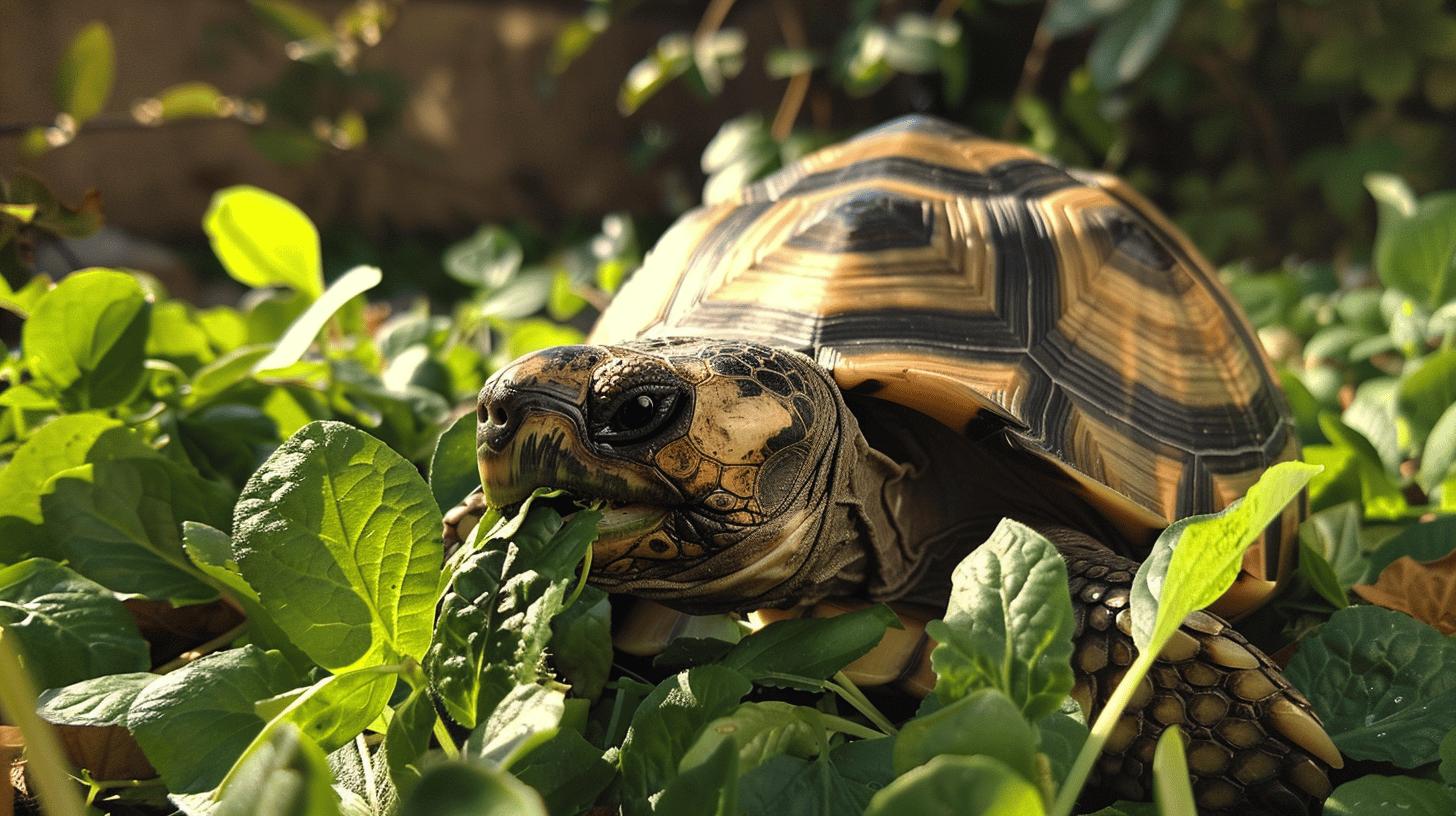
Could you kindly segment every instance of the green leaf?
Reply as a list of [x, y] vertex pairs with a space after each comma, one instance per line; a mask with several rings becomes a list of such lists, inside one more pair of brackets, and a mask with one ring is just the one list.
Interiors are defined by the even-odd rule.
[[278, 696], [290, 699], [286, 706], [269, 720], [250, 748], [244, 752], [244, 758], [272, 736], [273, 732], [286, 724], [295, 727], [326, 752], [342, 747], [374, 722], [387, 705], [397, 683], [396, 666], [366, 668], [328, 676], [303, 689], [291, 690]]
[[1118, 12], [1128, 4], [1128, 0], [1054, 0], [1048, 5], [1044, 24], [1048, 33], [1055, 39], [1082, 31], [1098, 21]]
[[255, 703], [295, 687], [298, 680], [280, 655], [250, 646], [210, 654], [153, 682], [138, 695], [127, 718], [127, 726], [172, 793], [199, 793], [214, 789], [265, 724], [255, 711]]
[[255, 373], [287, 367], [300, 361], [329, 321], [351, 300], [378, 285], [382, 279], [382, 273], [376, 266], [357, 266], [347, 272], [332, 284], [289, 326], [272, 351], [253, 365]]
[[214, 86], [206, 82], [190, 81], [170, 86], [155, 96], [155, 111], [158, 121], [176, 121], [186, 119], [208, 119], [223, 118], [229, 105], [227, 98]]
[[545, 741], [531, 748], [510, 766], [514, 775], [534, 788], [543, 797], [550, 813], [579, 813], [588, 808], [616, 777], [616, 766], [604, 760], [602, 750], [588, 742], [578, 732], [562, 728]]
[[1190, 613], [1208, 606], [1224, 594], [1238, 575], [1245, 550], [1301, 491], [1320, 468], [1299, 462], [1282, 462], [1268, 469], [1246, 495], [1218, 513], [1179, 520], [1160, 535], [1135, 577], [1132, 592], [1133, 635], [1139, 651], [1158, 653]]
[[576, 291], [571, 275], [565, 269], [557, 269], [553, 275], [549, 297], [547, 303], [547, 311], [552, 320], [567, 322], [576, 315], [587, 305], [587, 301]]
[[84, 27], [71, 42], [58, 68], [55, 83], [55, 98], [58, 109], [70, 115], [78, 124], [83, 124], [100, 113], [109, 98], [114, 79], [115, 63], [114, 47], [111, 32], [104, 22], [94, 21]]
[[146, 670], [150, 664], [148, 645], [139, 634], [131, 616], [107, 589], [50, 560], [33, 558], [0, 569], [0, 626], [18, 641], [28, 671], [40, 689], [56, 688], [101, 675]]
[[793, 619], [774, 622], [740, 640], [721, 660], [721, 664], [736, 671], [754, 682], [773, 684], [772, 675], [785, 674], [824, 680], [871, 650], [882, 638], [887, 626], [903, 627], [897, 616], [885, 605], [877, 605], [830, 618], [814, 619]]
[[831, 750], [827, 759], [807, 760], [783, 754], [773, 757], [757, 768], [743, 775], [739, 781], [740, 808], [749, 816], [776, 816], [786, 813], [826, 816], [861, 816], [875, 792], [891, 782], [895, 775], [890, 767], [891, 739], [847, 741]]
[[437, 715], [426, 684], [421, 684], [395, 709], [386, 731], [383, 749], [390, 779], [400, 798], [407, 798], [421, 777], [424, 769], [422, 760], [429, 750], [433, 729], [437, 721]]
[[1370, 554], [1367, 568], [1359, 582], [1372, 584], [1387, 566], [1403, 556], [1409, 556], [1419, 562], [1437, 561], [1456, 548], [1456, 518], [1448, 516], [1406, 526], [1395, 535], [1382, 543]]
[[929, 714], [917, 717], [905, 723], [895, 740], [893, 759], [895, 773], [904, 774], [939, 755], [986, 756], [1001, 762], [1031, 783], [1036, 781], [1036, 735], [1016, 704], [997, 688], [981, 688]]
[[1181, 731], [1176, 724], [1165, 729], [1158, 739], [1153, 760], [1154, 780], [1154, 794], [1160, 813], [1172, 816], [1179, 814], [1192, 814], [1197, 812], [1192, 791]]
[[516, 684], [536, 682], [554, 616], [560, 612], [568, 587], [574, 585], [576, 569], [594, 538], [600, 514], [581, 510], [563, 525], [559, 515], [549, 508], [528, 507], [511, 523], [496, 531], [497, 536], [509, 536], [509, 542], [496, 536], [466, 557], [455, 570], [443, 599], [434, 638], [424, 663], [431, 684], [449, 716], [468, 728], [485, 718]]
[[184, 555], [179, 522], [185, 517], [205, 522], [226, 523], [228, 496], [219, 494], [179, 466], [154, 454], [150, 457], [101, 461], [60, 472], [47, 483], [41, 498], [47, 531], [76, 570], [114, 591], [183, 604], [213, 600], [218, 593], [204, 582]]
[[698, 816], [705, 813], [714, 816], [737, 816], [738, 753], [731, 739], [713, 743], [716, 747], [705, 757], [688, 765], [686, 758], [681, 773], [670, 780], [661, 795], [653, 802], [652, 811], [655, 816]]
[[773, 757], [784, 754], [806, 759], [819, 755], [826, 728], [818, 710], [781, 701], [742, 703], [731, 713], [708, 724], [697, 739], [688, 749], [679, 764], [681, 771], [707, 763], [724, 742], [734, 744], [737, 758], [735, 765], [737, 773], [747, 773]]
[[40, 300], [22, 328], [22, 343], [30, 370], [54, 392], [69, 410], [76, 411], [117, 406], [133, 398], [143, 384], [144, 361], [151, 307], [140, 285], [132, 276], [115, 270], [93, 269], [70, 275]]
[[215, 586], [227, 593], [241, 608], [247, 620], [250, 641], [266, 649], [280, 650], [291, 664], [303, 671], [311, 668], [314, 664], [295, 647], [270, 614], [261, 606], [256, 592], [243, 577], [233, 557], [231, 538], [226, 534], [207, 525], [194, 522], [183, 522], [183, 548], [189, 559]]
[[1428, 436], [1420, 456], [1420, 466], [1415, 481], [1429, 494], [1444, 480], [1447, 474], [1456, 463], [1456, 400], [1440, 414]]
[[118, 421], [97, 413], [62, 415], [37, 429], [0, 471], [0, 494], [6, 497], [0, 509], [0, 563], [16, 562], [35, 555], [63, 557], [46, 535], [42, 525], [41, 490], [51, 478], [62, 471], [90, 462], [119, 457], [145, 456], [154, 453], [141, 439]]
[[1099, 30], [1091, 45], [1087, 59], [1089, 69], [1096, 86], [1103, 91], [1113, 91], [1129, 83], [1142, 74], [1161, 48], [1181, 12], [1182, 0], [1131, 0]]
[[478, 315], [501, 320], [515, 320], [535, 314], [549, 305], [555, 274], [549, 269], [533, 268], [522, 271], [497, 289], [491, 290], [480, 306]]
[[1376, 272], [1387, 287], [1400, 290], [1417, 297], [1428, 307], [1436, 308], [1456, 297], [1456, 193], [1443, 193], [1417, 201], [1399, 177], [1386, 174], [1371, 174], [1366, 177], [1366, 185], [1379, 206], [1379, 223], [1374, 252]]
[[1289, 680], [1307, 696], [1338, 748], [1350, 758], [1387, 761], [1408, 769], [1437, 760], [1440, 741], [1456, 724], [1456, 642], [1403, 613], [1370, 606], [1356, 606], [1338, 611], [1311, 636], [1303, 640], [1285, 672]]
[[439, 438], [430, 461], [429, 470], [429, 484], [438, 506], [445, 513], [463, 500], [482, 483], [476, 456], [476, 417], [474, 411], [460, 416]]
[[1071, 657], [1073, 620], [1065, 563], [1055, 546], [1033, 530], [1011, 520], [1002, 520], [988, 540], [964, 559], [953, 573], [951, 596], [944, 621], [932, 621], [925, 630], [939, 645], [932, 651], [932, 665], [937, 675], [936, 695], [943, 701], [953, 701], [978, 688], [996, 688], [1006, 693], [1030, 721], [1055, 711], [1072, 687]]
[[1360, 540], [1360, 509], [1357, 502], [1346, 502], [1313, 514], [1300, 525], [1300, 570], [1316, 591], [1338, 609], [1348, 605], [1347, 591], [1355, 584], [1363, 581], [1368, 567], [1368, 559], [1363, 553]]
[[1416, 444], [1423, 444], [1444, 414], [1456, 401], [1456, 350], [1438, 352], [1425, 358], [1412, 370], [1401, 377], [1398, 388], [1397, 403], [1402, 415], [1409, 420]]
[[1054, 712], [1038, 721], [1036, 725], [1038, 736], [1038, 751], [1046, 756], [1051, 767], [1052, 778], [1059, 786], [1065, 779], [1089, 734], [1089, 730], [1081, 715], [1080, 708], [1076, 708], [1076, 717], [1066, 712], [1065, 706], [1063, 711]]
[[620, 754], [624, 811], [630, 815], [650, 813], [649, 798], [664, 787], [677, 774], [680, 761], [705, 726], [734, 708], [751, 687], [750, 681], [737, 672], [723, 666], [705, 666], [691, 669], [663, 681], [643, 701], [634, 715]]
[[961, 816], [1037, 816], [1044, 813], [1042, 801], [1036, 789], [1004, 764], [990, 757], [945, 755], [937, 757], [901, 776], [874, 796], [865, 812], [865, 816], [902, 816], [906, 814], [957, 814]]
[[1340, 785], [1332, 792], [1324, 807], [1324, 816], [1371, 816], [1396, 812], [1406, 816], [1447, 816], [1456, 811], [1456, 790], [1431, 780], [1414, 778], [1407, 776], [1387, 776], [1372, 774]]
[[610, 675], [614, 655], [611, 636], [611, 605], [606, 593], [588, 585], [578, 599], [552, 620], [552, 658], [556, 669], [570, 682], [573, 697], [595, 699], [600, 696]]
[[323, 292], [323, 278], [318, 234], [313, 224], [303, 212], [282, 197], [253, 186], [234, 186], [219, 191], [214, 195], [203, 222], [214, 251], [230, 276], [249, 287], [288, 286], [312, 300]]
[[289, 0], [248, 0], [254, 12], [285, 36], [293, 40], [316, 39], [327, 39], [332, 37], [332, 29], [326, 21], [313, 12]]
[[565, 696], [561, 691], [534, 684], [524, 684], [516, 687], [506, 694], [495, 707], [488, 719], [472, 732], [462, 750], [462, 756], [468, 759], [482, 761], [504, 768], [511, 768], [514, 761], [551, 737], [560, 724], [565, 711]]
[[430, 640], [438, 578], [442, 563], [441, 515], [428, 488], [412, 464], [369, 435], [338, 422], [315, 422], [306, 426], [279, 447], [244, 487], [235, 511], [235, 556], [244, 577], [290, 640], [319, 664], [335, 672], [423, 656]]
[[1456, 729], [1452, 729], [1443, 739], [1439, 747], [1438, 752], [1440, 759], [1439, 772], [1442, 779], [1448, 786], [1456, 787]]
[[215, 816], [252, 816], [256, 814], [288, 814], [292, 816], [337, 816], [340, 812], [339, 796], [332, 786], [334, 777], [323, 751], [295, 727], [283, 727], [270, 732], [267, 740], [246, 757], [225, 786], [214, 795], [217, 800]]
[[461, 762], [448, 762], [430, 765], [410, 796], [403, 799], [399, 812], [399, 816], [547, 816], [545, 805], [535, 791], [506, 772], [488, 766]]
[[[1352, 476], [1336, 475], [1337, 483], [1323, 482], [1319, 494], [1311, 488], [1311, 497], [1320, 496], [1318, 507], [1323, 508], [1351, 497], [1344, 494], [1351, 480], [1358, 484], [1365, 517], [1377, 519], [1401, 518], [1408, 507], [1398, 486], [1387, 473], [1379, 454], [1367, 438], [1330, 414], [1321, 414], [1319, 427], [1335, 448], [1349, 456], [1349, 464], [1341, 466], [1352, 470]], [[1306, 449], [1306, 457], [1315, 462], [1316, 447]]]
[[618, 110], [625, 116], [633, 114], [655, 94], [673, 80], [687, 72], [693, 65], [692, 43], [688, 35], [682, 32], [674, 32], [663, 37], [652, 53], [634, 65], [628, 72], [619, 89], [617, 100]]
[[38, 696], [37, 715], [52, 724], [101, 727], [110, 726], [125, 727], [128, 713], [137, 696], [153, 682], [159, 679], [159, 675], [148, 672], [130, 672], [101, 676], [45, 691]]
[[487, 290], [494, 290], [508, 283], [520, 269], [523, 256], [522, 248], [514, 236], [503, 228], [495, 225], [487, 225], [480, 228], [471, 238], [453, 245], [444, 253], [443, 262], [446, 272], [453, 278], [467, 285]]

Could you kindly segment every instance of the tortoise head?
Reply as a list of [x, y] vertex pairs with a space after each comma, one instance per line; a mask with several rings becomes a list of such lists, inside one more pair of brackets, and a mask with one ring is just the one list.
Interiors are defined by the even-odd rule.
[[802, 354], [750, 343], [668, 338], [634, 341], [615, 346], [560, 346], [523, 357], [488, 379], [478, 403], [478, 455], [485, 498], [489, 506], [512, 509], [539, 487], [560, 488], [572, 499], [606, 502], [599, 538], [593, 548], [592, 581], [610, 590], [654, 598], [690, 612], [782, 604], [792, 593], [807, 562], [827, 499], [848, 413], [828, 373]]

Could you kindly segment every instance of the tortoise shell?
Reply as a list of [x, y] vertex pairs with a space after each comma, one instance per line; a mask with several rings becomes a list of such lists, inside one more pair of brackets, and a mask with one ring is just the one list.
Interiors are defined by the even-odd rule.
[[[1207, 261], [1153, 205], [1112, 176], [1065, 169], [1028, 148], [992, 141], [936, 119], [912, 115], [814, 153], [739, 192], [731, 200], [691, 211], [669, 230], [594, 329], [592, 343], [677, 335], [749, 340], [802, 351], [830, 370], [841, 389], [901, 403], [971, 435], [1004, 433], [1020, 447], [1054, 464], [1138, 547], [1176, 518], [1219, 510], [1241, 495], [1268, 465], [1299, 454], [1288, 408], [1257, 337]], [[1253, 595], [1224, 611], [1246, 609], [1286, 571], [1302, 500], [1269, 528], [1246, 557], [1243, 589]]]

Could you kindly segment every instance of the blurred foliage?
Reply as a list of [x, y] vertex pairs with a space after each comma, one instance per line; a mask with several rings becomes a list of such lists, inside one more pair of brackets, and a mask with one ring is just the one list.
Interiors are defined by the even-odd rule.
[[[841, 4], [814, 4], [784, 0], [713, 1], [696, 30], [669, 34], [623, 78], [618, 101], [623, 114], [663, 121], [643, 130], [650, 142], [663, 143], [676, 111], [651, 106], [651, 97], [673, 82], [685, 83], [706, 98], [719, 93], [754, 61], [767, 77], [787, 82], [779, 109], [750, 110], [726, 123], [703, 158], [706, 200], [769, 172], [813, 147], [909, 109], [932, 112], [995, 136], [1017, 139], [1070, 163], [1116, 171], [1167, 207], [1200, 247], [1217, 261], [1252, 256], [1267, 264], [1291, 253], [1319, 257], [1363, 255], [1373, 234], [1361, 179], [1371, 171], [1397, 172], [1420, 191], [1456, 184], [1451, 117], [1456, 110], [1456, 9], [1440, 0], [1053, 0], [1044, 4], [1013, 0], [911, 3], [865, 0]], [[650, 14], [659, 4], [622, 0], [591, 0], [580, 18], [561, 32], [547, 68], [559, 75], [625, 16]], [[770, 9], [783, 35], [777, 42], [751, 42], [730, 23], [753, 7]]]

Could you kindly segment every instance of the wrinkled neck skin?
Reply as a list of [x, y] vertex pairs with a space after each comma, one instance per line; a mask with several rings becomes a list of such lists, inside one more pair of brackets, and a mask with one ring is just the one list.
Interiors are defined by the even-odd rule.
[[[1004, 516], [1039, 525], [1059, 524], [1114, 540], [1100, 516], [1059, 484], [1059, 477], [999, 436], [982, 441], [972, 440], [910, 409], [870, 398], [857, 398], [852, 411], [840, 400], [840, 442], [831, 458], [823, 502], [798, 521], [802, 529], [768, 534], [790, 536], [778, 549], [803, 553], [802, 563], [792, 579], [757, 598], [735, 604], [738, 609], [809, 606], [827, 597], [855, 597], [878, 601], [904, 600], [943, 606], [949, 595], [951, 573], [958, 562], [985, 540]], [[782, 546], [799, 541], [813, 542], [808, 546]]]

